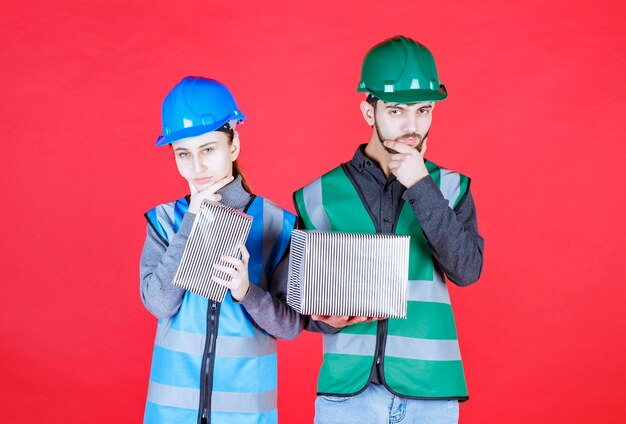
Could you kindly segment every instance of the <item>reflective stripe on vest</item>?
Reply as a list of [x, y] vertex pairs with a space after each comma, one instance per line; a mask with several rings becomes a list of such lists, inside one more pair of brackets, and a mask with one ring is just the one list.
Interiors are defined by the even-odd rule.
[[[446, 361], [461, 360], [460, 353], [456, 340], [441, 340], [421, 339], [406, 337], [388, 335], [385, 350], [385, 354], [389, 356], [401, 358], [426, 360], [435, 361]], [[347, 334], [341, 334], [341, 337], [325, 337], [324, 342], [324, 353], [343, 354], [371, 356], [375, 354], [376, 335], [363, 334]]]
[[[276, 409], [277, 397], [277, 393], [275, 389], [262, 392], [253, 392], [249, 393], [237, 392], [212, 392], [211, 397], [211, 401], [212, 405], [220, 405], [219, 412], [242, 413], [260, 413], [269, 411]], [[189, 409], [197, 409], [199, 404], [199, 389], [163, 385], [150, 381], [147, 396], [148, 402], [159, 405], [178, 408]]]
[[[276, 422], [276, 341], [252, 322], [243, 308], [232, 300], [229, 292], [220, 307], [213, 371], [213, 385], [211, 389], [211, 417], [219, 422], [243, 422], [241, 414], [245, 414], [245, 422]], [[174, 316], [159, 320], [155, 341], [147, 402], [144, 423], [174, 422], [178, 424], [197, 422], [200, 397], [200, 377], [206, 342], [208, 299], [186, 291], [179, 310]], [[267, 285], [267, 277], [274, 269], [286, 251], [292, 230], [295, 225], [295, 217], [264, 198], [256, 197], [245, 212], [254, 217], [246, 246], [251, 255], [248, 270], [251, 283]], [[145, 214], [152, 226], [167, 243], [178, 230], [188, 206], [185, 198], [178, 201], [159, 206]]]
[[[408, 288], [408, 314], [406, 320], [389, 319], [384, 349], [384, 361], [383, 370], [385, 383], [393, 391], [404, 396], [424, 398], [467, 398], [467, 393], [452, 311], [447, 286], [443, 276], [434, 261], [411, 207], [404, 204], [396, 228], [396, 233], [411, 235], [411, 252]], [[376, 231], [374, 224], [361, 201], [356, 190], [342, 168], [338, 167], [295, 193], [294, 198], [299, 213], [307, 229], [326, 231], [356, 232], [367, 233]], [[324, 335], [324, 358], [318, 382], [318, 393], [349, 394], [358, 392], [368, 383], [374, 360], [378, 327], [378, 323], [364, 323], [348, 327], [338, 333]], [[452, 209], [457, 208], [467, 191], [469, 179], [453, 171], [439, 168], [436, 164], [426, 161], [427, 169]]]

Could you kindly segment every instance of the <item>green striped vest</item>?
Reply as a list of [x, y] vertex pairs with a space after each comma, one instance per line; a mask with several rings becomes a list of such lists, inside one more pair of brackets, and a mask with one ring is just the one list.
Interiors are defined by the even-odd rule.
[[[384, 384], [392, 392], [403, 397], [415, 398], [467, 400], [468, 396], [459, 349], [455, 324], [446, 283], [443, 274], [435, 264], [419, 223], [410, 205], [404, 203], [396, 227], [396, 234], [411, 236], [409, 269], [407, 318], [365, 323], [350, 326], [335, 334], [324, 334], [324, 358], [318, 381], [318, 394], [352, 395], [364, 390], [368, 383], [375, 364], [379, 363]], [[294, 193], [294, 204], [307, 230], [334, 231], [352, 233], [376, 233], [375, 224], [341, 165]], [[426, 165], [430, 174], [453, 209], [458, 207], [468, 188], [469, 179], [461, 174], [441, 168], [427, 160]]]

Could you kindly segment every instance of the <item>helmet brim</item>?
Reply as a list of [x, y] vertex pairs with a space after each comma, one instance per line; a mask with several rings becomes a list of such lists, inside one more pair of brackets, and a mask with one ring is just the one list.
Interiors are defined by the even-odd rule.
[[227, 120], [216, 122], [210, 125], [196, 126], [180, 130], [167, 135], [161, 135], [157, 138], [156, 143], [157, 146], [162, 146], [170, 144], [184, 138], [193, 137], [209, 132], [215, 131], [231, 120], [237, 119], [238, 123], [242, 123], [245, 119], [245, 115], [241, 114], [235, 118], [231, 115]]
[[435, 91], [431, 90], [419, 90], [419, 89], [391, 92], [381, 92], [365, 89], [359, 89], [358, 91], [366, 92], [387, 103], [408, 104], [422, 102], [434, 102], [441, 101], [447, 98], [447, 91], [444, 85], [441, 85], [439, 89]]

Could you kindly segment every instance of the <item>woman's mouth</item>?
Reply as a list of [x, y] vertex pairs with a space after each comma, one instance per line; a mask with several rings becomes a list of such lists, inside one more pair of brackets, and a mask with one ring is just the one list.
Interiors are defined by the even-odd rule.
[[202, 178], [195, 178], [193, 179], [194, 183], [198, 184], [199, 185], [207, 184], [212, 179], [209, 177], [204, 177]]

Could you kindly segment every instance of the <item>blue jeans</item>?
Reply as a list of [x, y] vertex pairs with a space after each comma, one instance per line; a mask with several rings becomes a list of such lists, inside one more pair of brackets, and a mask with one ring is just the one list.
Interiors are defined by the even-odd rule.
[[401, 398], [391, 393], [382, 385], [370, 384], [365, 391], [355, 396], [349, 397], [317, 396], [315, 404], [315, 424], [424, 424], [458, 424], [459, 406], [457, 400], [418, 400]]

